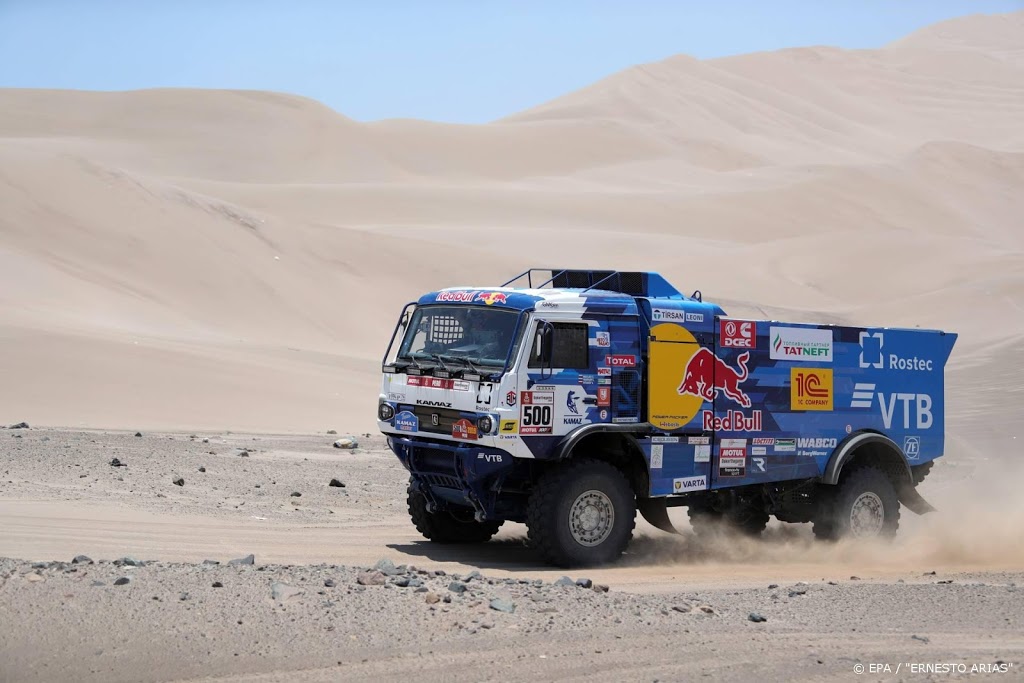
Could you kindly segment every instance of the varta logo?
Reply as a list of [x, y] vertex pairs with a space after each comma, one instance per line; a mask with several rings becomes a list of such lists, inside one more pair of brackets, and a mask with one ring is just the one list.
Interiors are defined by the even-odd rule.
[[798, 438], [798, 448], [835, 448], [837, 444], [837, 438]]
[[416, 403], [418, 405], [437, 407], [450, 408], [452, 403], [448, 402], [426, 400], [417, 400]]

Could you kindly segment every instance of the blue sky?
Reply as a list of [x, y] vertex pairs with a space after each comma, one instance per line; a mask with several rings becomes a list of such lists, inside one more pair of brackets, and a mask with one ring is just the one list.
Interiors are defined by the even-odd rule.
[[684, 52], [702, 58], [812, 44], [860, 48], [877, 47], [930, 23], [965, 14], [1024, 10], [1024, 0], [803, 0], [639, 0], [629, 1], [383, 0], [363, 2], [288, 0], [0, 0], [0, 86], [119, 90], [155, 87], [241, 88], [290, 92], [314, 98], [355, 119], [414, 118], [471, 123], [488, 121], [539, 104], [629, 66]]

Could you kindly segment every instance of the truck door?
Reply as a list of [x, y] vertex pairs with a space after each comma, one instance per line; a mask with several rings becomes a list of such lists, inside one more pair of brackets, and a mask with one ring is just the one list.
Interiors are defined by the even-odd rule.
[[649, 337], [647, 377], [648, 381], [647, 410], [649, 423], [666, 435], [654, 435], [650, 441], [651, 496], [685, 493], [708, 488], [710, 481], [710, 461], [712, 433], [705, 425], [705, 415], [711, 415], [714, 394], [713, 381], [694, 375], [703, 367], [702, 362], [709, 352], [683, 324], [667, 322], [651, 326]]

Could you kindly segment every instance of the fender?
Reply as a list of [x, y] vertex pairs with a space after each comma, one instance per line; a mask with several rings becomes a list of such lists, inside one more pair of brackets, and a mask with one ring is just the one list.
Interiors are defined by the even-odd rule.
[[[575, 446], [584, 438], [593, 434], [602, 433], [609, 433], [626, 434], [635, 441], [635, 434], [648, 434], [652, 429], [652, 425], [648, 423], [620, 424], [607, 423], [593, 423], [580, 427], [569, 434], [557, 448], [554, 459], [559, 460], [567, 458]], [[634, 444], [640, 450], [639, 444]]]
[[915, 489], [911, 470], [902, 450], [896, 443], [882, 434], [871, 432], [860, 432], [845, 439], [835, 450], [829, 460], [821, 480], [825, 485], [837, 485], [843, 467], [855, 454], [858, 449], [868, 444], [878, 444], [895, 456], [894, 460], [900, 462], [900, 481], [895, 483], [899, 501], [909, 509], [919, 515], [934, 511], [936, 509], [925, 501]]

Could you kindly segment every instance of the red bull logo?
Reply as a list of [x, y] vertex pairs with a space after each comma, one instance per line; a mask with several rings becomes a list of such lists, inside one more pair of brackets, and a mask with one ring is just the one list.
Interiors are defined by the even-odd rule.
[[507, 303], [507, 298], [505, 293], [497, 292], [482, 292], [477, 295], [475, 300], [484, 302], [488, 307], [497, 303], [503, 304]]
[[683, 379], [677, 390], [678, 395], [695, 395], [706, 401], [714, 401], [716, 390], [720, 392], [746, 409], [752, 405], [749, 396], [739, 388], [740, 384], [746, 381], [749, 375], [747, 365], [750, 355], [749, 351], [743, 353], [737, 358], [739, 370], [734, 369], [716, 356], [711, 350], [703, 347], [689, 359], [683, 374]]

